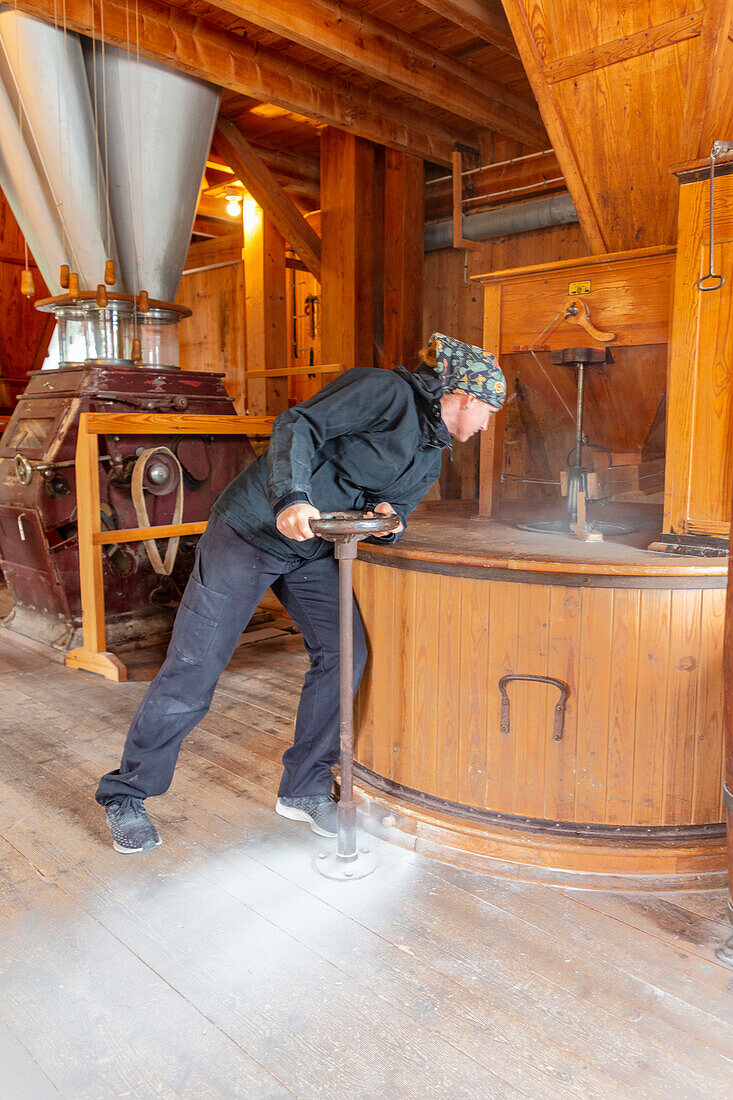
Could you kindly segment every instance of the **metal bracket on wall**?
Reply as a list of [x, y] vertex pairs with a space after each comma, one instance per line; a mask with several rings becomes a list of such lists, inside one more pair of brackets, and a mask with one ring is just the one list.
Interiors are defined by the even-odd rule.
[[560, 692], [560, 698], [554, 709], [553, 741], [561, 741], [563, 736], [565, 706], [569, 693], [569, 687], [558, 679], [537, 675], [506, 675], [500, 678], [498, 686], [502, 697], [501, 707], [500, 730], [502, 734], [508, 735], [510, 731], [510, 704], [505, 685], [511, 681], [532, 681], [554, 685]]

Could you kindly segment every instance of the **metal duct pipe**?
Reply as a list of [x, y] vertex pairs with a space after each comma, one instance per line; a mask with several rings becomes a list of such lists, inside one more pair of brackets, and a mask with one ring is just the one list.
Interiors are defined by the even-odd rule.
[[[466, 239], [480, 241], [579, 221], [571, 196], [567, 192], [559, 195], [464, 216], [463, 221], [463, 234]], [[426, 225], [424, 231], [424, 248], [426, 252], [452, 247], [453, 237], [453, 226], [452, 219]]]
[[[153, 298], [175, 301], [192, 231], [200, 186], [218, 112], [220, 90], [207, 83], [113, 47], [106, 47], [104, 54], [110, 187], [110, 200], [120, 256], [121, 277], [129, 293], [145, 288]], [[101, 116], [103, 86], [101, 49], [96, 48], [96, 72], [91, 42], [85, 39], [83, 45], [90, 88], [93, 93], [95, 78]]]
[[[66, 36], [51, 25], [0, 6], [0, 79], [5, 93], [0, 128], [0, 182], [45, 281], [54, 294], [60, 290], [58, 276], [60, 263], [68, 263], [79, 275], [82, 286], [94, 286], [103, 280], [106, 257], [116, 258], [113, 229], [107, 244], [104, 174], [98, 156], [92, 108], [78, 35], [69, 32]], [[22, 117], [22, 139], [18, 117], [19, 109]]]

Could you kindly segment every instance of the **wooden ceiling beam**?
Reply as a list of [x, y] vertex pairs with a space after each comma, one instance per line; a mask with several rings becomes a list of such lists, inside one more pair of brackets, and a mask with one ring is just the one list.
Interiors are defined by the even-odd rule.
[[[307, 116], [319, 122], [438, 163], [449, 164], [456, 140], [475, 144], [476, 133], [469, 125], [455, 132], [416, 111], [402, 107], [377, 94], [348, 85], [338, 77], [287, 58], [277, 51], [252, 46], [241, 35], [215, 26], [180, 9], [151, 0], [137, 0], [134, 10], [122, 0], [104, 0], [105, 41], [127, 50], [138, 50], [141, 56], [211, 82], [223, 88]], [[100, 40], [100, 0], [64, 0], [65, 25], [68, 29]], [[58, 20], [58, 0], [18, 0], [16, 9], [49, 23]], [[139, 20], [139, 31], [136, 35], [135, 10]]]
[[183, 276], [232, 265], [242, 262], [243, 237], [240, 224], [238, 231], [206, 241], [192, 243], [189, 247], [183, 271]]
[[536, 105], [389, 24], [339, 0], [211, 0], [215, 6], [255, 25], [313, 50], [412, 96], [448, 111], [476, 126], [505, 134], [532, 148], [546, 148], [547, 137]]
[[307, 266], [319, 282], [321, 275], [321, 240], [256, 152], [232, 122], [222, 118], [218, 122], [214, 137], [213, 146], [216, 153], [230, 166], [268, 218]]
[[424, 7], [467, 31], [483, 42], [488, 43], [518, 59], [519, 53], [507, 20], [502, 9], [490, 0], [418, 0]]

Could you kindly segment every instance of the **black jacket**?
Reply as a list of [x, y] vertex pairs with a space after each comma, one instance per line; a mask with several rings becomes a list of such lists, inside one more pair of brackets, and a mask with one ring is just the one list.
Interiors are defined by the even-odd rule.
[[[451, 445], [451, 437], [441, 417], [440, 397], [443, 392], [438, 374], [426, 365], [411, 373], [399, 366], [393, 371], [370, 368], [351, 368], [311, 398], [281, 414], [275, 421], [269, 448], [221, 493], [212, 511], [253, 544], [282, 559], [293, 561], [317, 558], [332, 552], [332, 545], [316, 537], [303, 543], [287, 539], [276, 530], [275, 517], [285, 508], [298, 501], [311, 502], [320, 512], [366, 508], [384, 501], [391, 503], [403, 522], [440, 475], [442, 450]], [[377, 541], [394, 541], [394, 535]]]

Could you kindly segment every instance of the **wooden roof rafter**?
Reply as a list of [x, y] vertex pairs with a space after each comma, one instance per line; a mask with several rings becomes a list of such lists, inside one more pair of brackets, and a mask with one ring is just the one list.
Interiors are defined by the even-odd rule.
[[319, 281], [321, 276], [321, 242], [318, 236], [280, 185], [262, 159], [232, 122], [221, 117], [217, 124], [213, 142], [214, 151], [233, 171], [281, 234]]
[[421, 4], [436, 14], [461, 27], [483, 42], [491, 44], [502, 51], [518, 59], [519, 53], [505, 15], [500, 5], [489, 0], [418, 0]]
[[483, 130], [493, 130], [513, 138], [532, 148], [545, 148], [547, 141], [544, 125], [535, 104], [386, 22], [340, 0], [208, 0], [213, 6], [288, 40], [309, 48], [404, 93], [447, 111]]
[[[375, 142], [438, 163], [449, 164], [456, 140], [475, 145], [478, 136], [469, 122], [452, 127], [423, 115], [418, 111], [393, 102], [373, 90], [358, 88], [331, 74], [286, 57], [280, 52], [259, 46], [253, 47], [241, 34], [227, 30], [180, 9], [152, 0], [137, 0], [135, 7], [140, 23], [136, 35], [134, 11], [122, 0], [104, 0], [105, 41], [130, 51], [139, 48], [139, 55], [205, 80], [239, 94], [276, 105]], [[100, 40], [100, 0], [65, 0], [65, 22], [68, 29]], [[17, 0], [17, 10], [51, 23], [58, 15], [56, 0]]]

